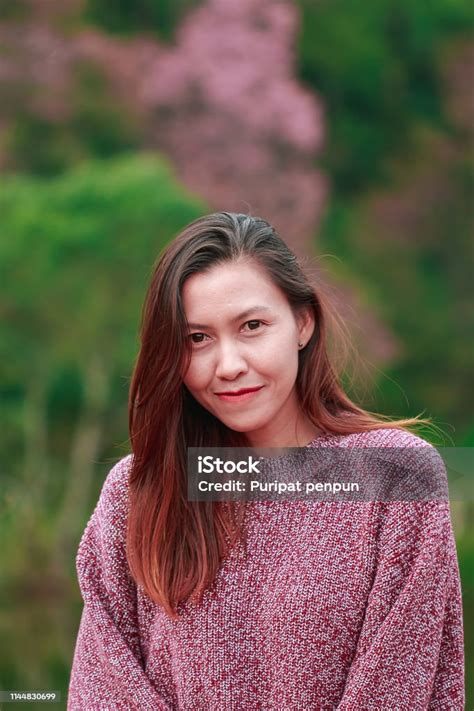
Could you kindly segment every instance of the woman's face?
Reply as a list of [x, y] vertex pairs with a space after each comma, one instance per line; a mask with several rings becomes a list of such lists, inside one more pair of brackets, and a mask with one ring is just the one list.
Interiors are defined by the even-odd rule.
[[[315, 327], [312, 309], [303, 309], [296, 319], [285, 295], [270, 279], [265, 269], [254, 261], [218, 264], [207, 271], [194, 274], [184, 282], [182, 295], [186, 317], [189, 324], [189, 338], [192, 344], [192, 359], [182, 381], [195, 399], [230, 429], [246, 433], [252, 446], [302, 446], [312, 439], [316, 433], [314, 428], [303, 415], [297, 399], [295, 384], [298, 368], [298, 342], [307, 344]], [[240, 390], [257, 389], [252, 392], [236, 395]]]

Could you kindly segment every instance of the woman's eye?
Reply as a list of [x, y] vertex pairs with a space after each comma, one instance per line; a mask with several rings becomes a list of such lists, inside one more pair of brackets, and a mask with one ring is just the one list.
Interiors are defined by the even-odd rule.
[[252, 330], [257, 330], [260, 324], [262, 324], [262, 321], [258, 320], [251, 320], [246, 323], [251, 331]]
[[194, 333], [189, 335], [189, 337], [192, 343], [202, 343], [205, 337], [205, 334], [201, 333]]

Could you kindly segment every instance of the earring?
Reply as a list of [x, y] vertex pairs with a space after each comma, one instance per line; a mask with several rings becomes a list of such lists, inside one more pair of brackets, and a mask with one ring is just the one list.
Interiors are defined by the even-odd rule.
[[298, 345], [299, 348], [302, 348], [304, 344], [299, 342]]

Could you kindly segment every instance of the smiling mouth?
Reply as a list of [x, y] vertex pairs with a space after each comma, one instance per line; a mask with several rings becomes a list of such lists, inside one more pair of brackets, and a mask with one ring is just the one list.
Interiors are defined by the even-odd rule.
[[254, 388], [243, 388], [239, 390], [235, 391], [219, 392], [215, 394], [222, 400], [231, 402], [235, 402], [249, 399], [255, 394], [261, 390], [265, 386], [259, 386]]
[[219, 395], [223, 395], [236, 396], [245, 394], [249, 392], [254, 392], [262, 388], [264, 386], [257, 386], [253, 388], [245, 388], [235, 391], [228, 391], [218, 392], [215, 394]]

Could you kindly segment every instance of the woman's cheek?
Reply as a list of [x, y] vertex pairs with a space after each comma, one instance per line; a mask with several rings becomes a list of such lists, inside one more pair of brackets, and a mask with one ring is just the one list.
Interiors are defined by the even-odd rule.
[[212, 370], [212, 363], [210, 358], [204, 353], [199, 353], [193, 356], [188, 373], [187, 378], [190, 384], [190, 387], [196, 390], [201, 391], [208, 387], [212, 382], [213, 375]]
[[[272, 371], [281, 371], [281, 369], [287, 369], [295, 358], [296, 349], [292, 349], [284, 346], [280, 338], [273, 338], [264, 341], [259, 350], [259, 357], [261, 364], [267, 366]], [[297, 353], [296, 355], [296, 362], [297, 360]], [[283, 341], [284, 343], [288, 341]]]

